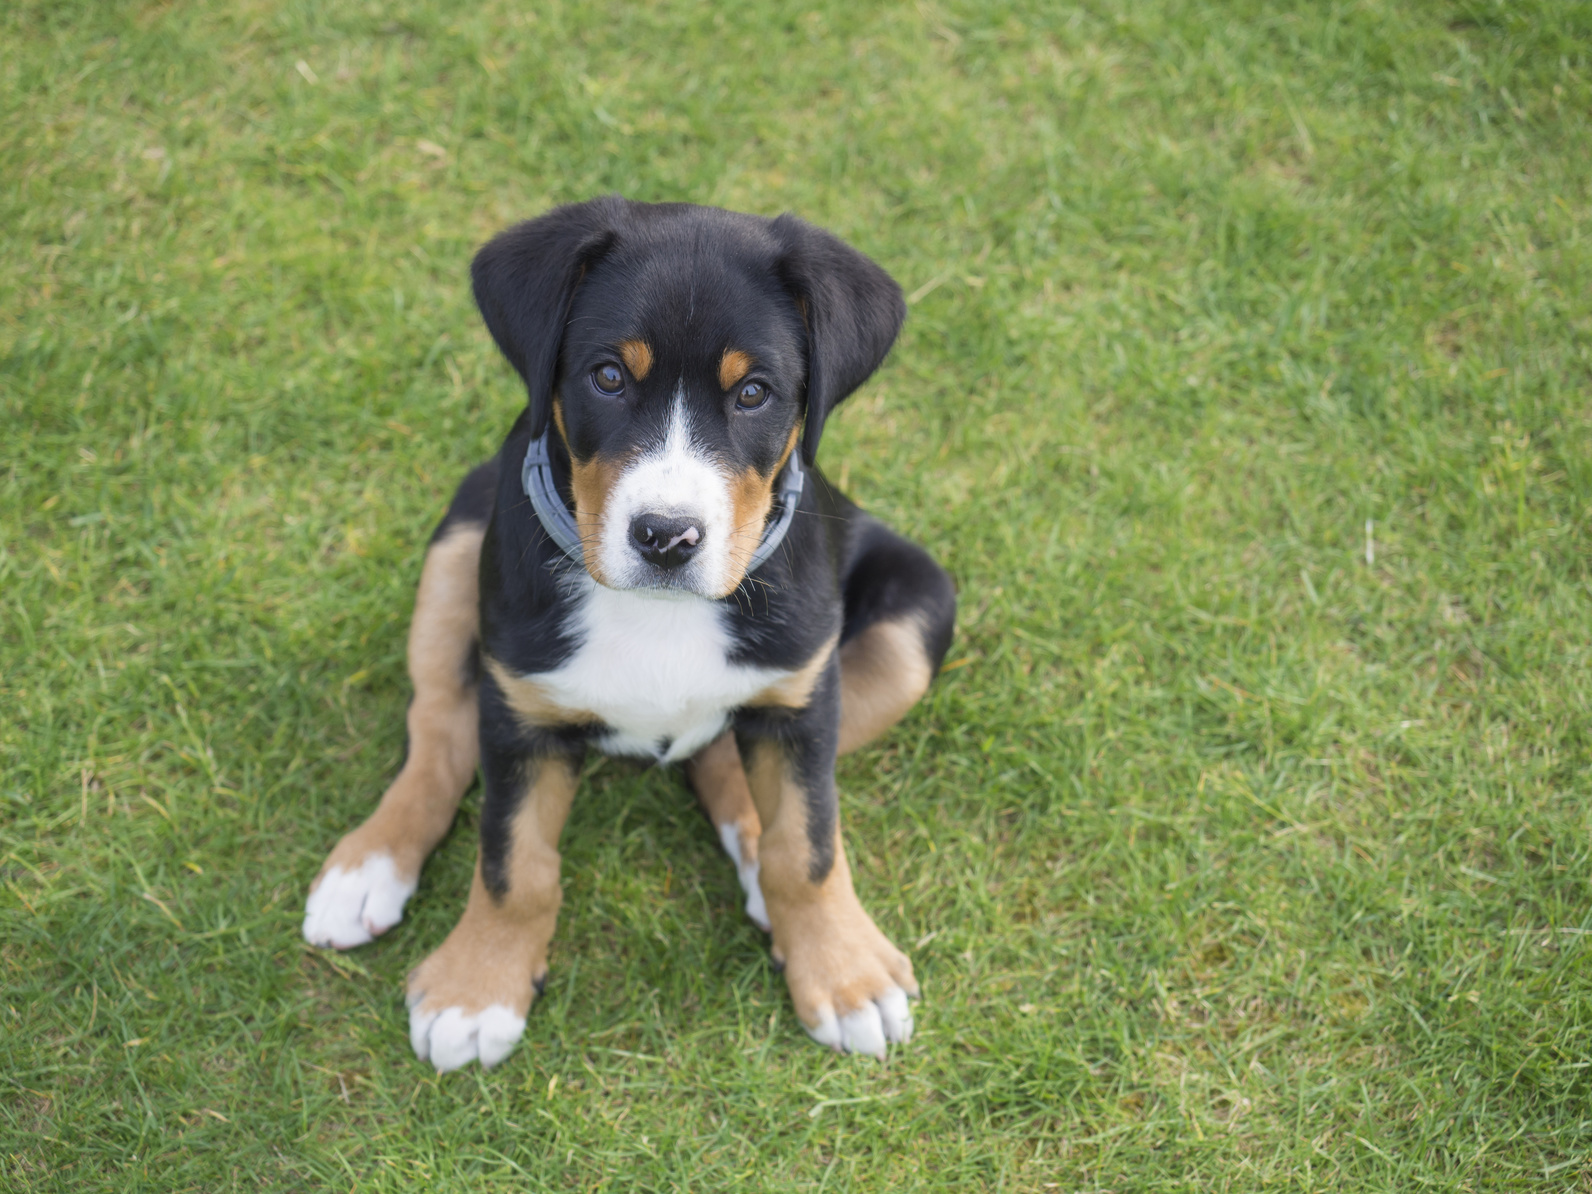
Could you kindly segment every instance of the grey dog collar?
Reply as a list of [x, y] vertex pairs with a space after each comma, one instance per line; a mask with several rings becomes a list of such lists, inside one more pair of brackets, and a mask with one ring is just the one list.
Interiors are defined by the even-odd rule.
[[[548, 445], [548, 431], [532, 440], [527, 450], [522, 468], [522, 486], [533, 507], [544, 530], [569, 558], [579, 563], [584, 560], [580, 537], [573, 515], [557, 490], [553, 478]], [[805, 477], [797, 453], [793, 451], [776, 484], [774, 501], [780, 513], [765, 529], [761, 540], [746, 569], [748, 576], [770, 557], [784, 539], [791, 525], [804, 489]]]

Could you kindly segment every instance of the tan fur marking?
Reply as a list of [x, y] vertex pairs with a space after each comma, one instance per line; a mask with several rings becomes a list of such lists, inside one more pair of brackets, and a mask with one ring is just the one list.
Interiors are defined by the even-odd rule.
[[785, 678], [776, 682], [755, 695], [747, 704], [756, 707], [777, 706], [795, 709], [805, 708], [838, 640], [837, 635], [827, 641], [808, 661]]
[[[877, 623], [841, 649], [842, 697], [841, 754], [857, 748], [892, 726], [927, 687], [927, 666], [915, 620], [893, 623]], [[738, 828], [744, 862], [758, 859], [757, 839], [761, 824], [733, 732], [727, 731], [687, 763], [691, 784], [715, 829], [730, 823]], [[798, 672], [761, 693], [749, 704], [805, 707], [835, 641], [831, 640]], [[780, 782], [775, 775], [761, 778], [765, 789]]]
[[510, 828], [511, 837], [507, 869], [510, 889], [498, 900], [485, 888], [479, 856], [465, 913], [441, 946], [411, 972], [408, 982], [409, 1002], [426, 1012], [456, 1006], [469, 1015], [501, 1003], [523, 1017], [534, 997], [534, 983], [546, 973], [546, 956], [561, 902], [559, 838], [576, 789], [577, 774], [567, 760], [555, 759], [539, 761]]
[[749, 354], [735, 349], [727, 349], [722, 355], [718, 372], [718, 376], [722, 389], [727, 391], [745, 377], [751, 370], [755, 362]]
[[914, 995], [918, 990], [909, 960], [878, 930], [856, 897], [838, 826], [834, 844], [834, 863], [824, 880], [815, 884], [810, 878], [811, 847], [806, 828], [807, 796], [777, 745], [765, 741], [756, 747], [746, 769], [751, 794], [765, 829], [760, 842], [760, 883], [772, 927], [774, 956], [784, 961], [786, 978], [799, 1018], [810, 1027], [817, 1027], [827, 1013], [841, 1017], [884, 995], [894, 985]]
[[575, 519], [587, 571], [600, 583], [608, 583], [601, 559], [601, 539], [606, 501], [622, 470], [620, 462], [595, 457], [585, 462], [571, 460], [572, 489], [576, 500]]
[[869, 742], [897, 723], [928, 688], [932, 675], [918, 618], [910, 616], [896, 621], [880, 621], [872, 624], [841, 648], [841, 715], [839, 753], [845, 754]]
[[529, 728], [590, 723], [599, 720], [596, 715], [588, 711], [563, 707], [552, 700], [541, 686], [533, 681], [517, 675], [497, 659], [486, 656], [483, 663], [510, 707], [525, 727]]
[[[607, 583], [600, 556], [603, 516], [608, 496], [623, 469], [624, 461], [594, 457], [584, 461], [577, 460], [571, 452], [571, 486], [576, 503], [575, 520], [582, 545], [584, 562], [588, 572], [600, 583]], [[567, 449], [568, 436], [561, 402], [554, 400], [553, 417], [556, 428]]]
[[691, 785], [715, 829], [728, 825], [735, 826], [738, 832], [742, 864], [749, 864], [758, 861], [758, 843], [761, 827], [733, 732], [726, 731], [690, 759], [686, 766]]
[[730, 561], [723, 597], [734, 591], [745, 577], [746, 567], [757, 549], [772, 502], [773, 475], [764, 475], [751, 468], [741, 472], [731, 473], [726, 477], [731, 502]]
[[782, 455], [771, 473], [765, 475], [752, 469], [730, 474], [727, 479], [731, 499], [733, 525], [730, 534], [731, 563], [724, 590], [718, 596], [725, 597], [734, 591], [745, 577], [746, 566], [756, 551], [772, 504], [773, 484], [794, 450], [800, 429], [799, 425], [792, 428]]
[[311, 890], [333, 866], [355, 871], [372, 855], [389, 854], [400, 880], [414, 880], [423, 862], [449, 828], [462, 795], [474, 777], [478, 758], [477, 687], [467, 679], [469, 658], [478, 628], [478, 570], [484, 527], [466, 524], [455, 528], [427, 550], [408, 639], [408, 668], [415, 694], [407, 715], [409, 754], [400, 772], [369, 819], [344, 837], [328, 856]]
[[580, 534], [587, 568], [600, 583], [604, 579], [600, 571], [600, 536], [607, 499], [622, 470], [621, 462], [595, 456], [587, 461], [571, 460], [572, 488], [576, 502], [575, 520]]
[[621, 357], [626, 367], [638, 381], [645, 379], [651, 370], [653, 363], [653, 354], [650, 345], [641, 340], [627, 340], [621, 342], [618, 346]]

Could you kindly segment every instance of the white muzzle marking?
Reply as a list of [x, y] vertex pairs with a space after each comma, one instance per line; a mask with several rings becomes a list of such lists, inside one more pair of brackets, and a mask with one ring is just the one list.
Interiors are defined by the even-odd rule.
[[[670, 588], [716, 598], [724, 593], [732, 562], [730, 547], [734, 513], [728, 480], [713, 457], [693, 441], [682, 388], [676, 388], [667, 432], [662, 443], [633, 460], [619, 476], [605, 504], [599, 556], [607, 585], [617, 589]], [[669, 542], [670, 548], [684, 542], [699, 547], [694, 557], [666, 575], [642, 559], [628, 532], [633, 520], [648, 513], [686, 520], [693, 525]]]

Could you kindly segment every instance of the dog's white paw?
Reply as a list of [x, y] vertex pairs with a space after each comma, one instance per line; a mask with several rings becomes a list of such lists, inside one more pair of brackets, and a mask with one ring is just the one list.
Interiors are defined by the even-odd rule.
[[760, 863], [756, 861], [747, 862], [743, 860], [738, 825], [725, 823], [718, 828], [723, 847], [736, 866], [739, 880], [746, 898], [745, 913], [763, 932], [771, 932], [771, 925], [759, 883]]
[[490, 1068], [505, 1058], [522, 1036], [527, 1020], [504, 1004], [494, 1004], [472, 1014], [456, 1006], [428, 1012], [418, 1002], [410, 1011], [410, 1030], [411, 1042], [418, 1059], [430, 1061], [439, 1073], [452, 1071], [478, 1059], [483, 1068]]
[[349, 871], [338, 865], [331, 868], [308, 895], [302, 935], [311, 945], [345, 949], [368, 943], [401, 920], [405, 903], [417, 888], [417, 880], [400, 878], [390, 855], [379, 854], [368, 857], [358, 868]]
[[818, 1026], [805, 1029], [813, 1040], [838, 1052], [869, 1054], [881, 1059], [885, 1057], [888, 1043], [904, 1044], [911, 1039], [913, 1020], [906, 992], [899, 987], [892, 986], [877, 998], [855, 1011], [837, 1017], [831, 1007], [821, 1008]]

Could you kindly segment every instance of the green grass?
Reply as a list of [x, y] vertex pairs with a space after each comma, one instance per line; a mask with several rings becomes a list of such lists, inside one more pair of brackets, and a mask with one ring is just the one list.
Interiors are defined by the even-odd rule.
[[[1592, 181], [1592, 9], [1572, 2], [832, 3], [793, 7], [465, 2], [148, 4], [21, 0], [0, 12], [0, 1185], [17, 1190], [433, 1189], [1580, 1190], [1592, 1183]], [[805, 1041], [724, 859], [675, 774], [593, 762], [565, 838], [567, 897], [546, 998], [507, 1064], [437, 1078], [410, 1054], [400, 982], [463, 908], [479, 804], [472, 793], [401, 927], [345, 959], [306, 949], [297, 933], [307, 881], [394, 774], [402, 744], [403, 640], [424, 540], [461, 471], [496, 448], [521, 398], [472, 311], [465, 268], [475, 245], [511, 220], [602, 191], [806, 215], [875, 255], [915, 297], [892, 360], [831, 426], [822, 461], [864, 505], [930, 546], [958, 578], [963, 608], [951, 668], [899, 730], [840, 767], [850, 847], [865, 904], [915, 959], [926, 992], [915, 1040], [886, 1064], [830, 1056]]]

